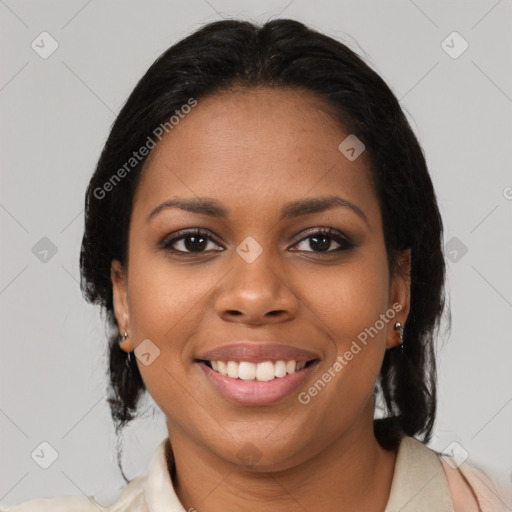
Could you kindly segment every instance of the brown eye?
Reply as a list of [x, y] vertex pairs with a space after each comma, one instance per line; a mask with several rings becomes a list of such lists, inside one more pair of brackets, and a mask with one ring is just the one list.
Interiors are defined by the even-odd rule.
[[[318, 229], [312, 232], [307, 236], [298, 242], [295, 246], [302, 244], [306, 247], [302, 249], [295, 249], [299, 251], [322, 253], [330, 254], [354, 247], [355, 245], [337, 231], [331, 228], [325, 229]], [[338, 247], [329, 250], [333, 243], [338, 244]], [[308, 251], [307, 248], [308, 245], [312, 250]]]
[[198, 254], [205, 252], [208, 247], [212, 250], [219, 250], [211, 246], [218, 246], [209, 234], [200, 230], [192, 230], [194, 231], [183, 232], [179, 232], [178, 235], [167, 241], [162, 244], [162, 248], [176, 253], [191, 254], [195, 253]]

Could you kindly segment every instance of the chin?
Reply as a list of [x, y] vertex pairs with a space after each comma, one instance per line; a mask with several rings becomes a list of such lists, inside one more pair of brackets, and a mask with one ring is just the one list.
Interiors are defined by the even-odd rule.
[[302, 444], [297, 443], [297, 438], [290, 434], [285, 443], [280, 442], [275, 440], [271, 441], [264, 435], [257, 438], [250, 436], [245, 442], [241, 440], [237, 443], [238, 449], [227, 454], [225, 452], [226, 445], [218, 447], [222, 452], [216, 451], [218, 455], [231, 463], [236, 464], [252, 472], [274, 472], [287, 470], [307, 460], [309, 454], [304, 450], [308, 443]]

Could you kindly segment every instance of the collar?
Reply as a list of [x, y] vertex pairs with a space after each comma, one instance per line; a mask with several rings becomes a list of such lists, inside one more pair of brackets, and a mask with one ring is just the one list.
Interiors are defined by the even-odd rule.
[[409, 436], [404, 436], [401, 440], [397, 455], [390, 494], [387, 505], [384, 512], [430, 512], [434, 510], [438, 512], [454, 512], [453, 505], [445, 473], [437, 454], [418, 440]]
[[183, 506], [176, 495], [167, 465], [167, 450], [170, 449], [169, 438], [165, 438], [158, 446], [149, 464], [144, 485], [144, 493], [147, 506], [150, 511], [164, 510], [168, 512], [186, 512]]

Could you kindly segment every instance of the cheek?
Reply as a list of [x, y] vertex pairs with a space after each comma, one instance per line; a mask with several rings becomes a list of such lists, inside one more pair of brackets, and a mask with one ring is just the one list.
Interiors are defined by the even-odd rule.
[[[131, 324], [138, 338], [146, 337], [153, 338], [163, 344], [168, 339], [175, 339], [184, 336], [190, 318], [197, 314], [197, 310], [201, 307], [201, 298], [212, 285], [213, 280], [208, 277], [204, 280], [194, 278], [194, 270], [182, 268], [167, 261], [164, 255], [151, 254], [148, 250], [133, 250], [133, 256], [130, 261], [128, 286], [131, 318]], [[200, 275], [201, 271], [197, 267], [196, 274]]]
[[[197, 313], [202, 290], [198, 287], [191, 285], [190, 276], [183, 270], [172, 268], [164, 257], [151, 254], [149, 250], [136, 247], [130, 255], [128, 279], [128, 290], [130, 309], [130, 324], [136, 350], [138, 346], [148, 347], [151, 361], [146, 366], [141, 349], [137, 363], [143, 380], [150, 396], [167, 417], [178, 423], [188, 416], [185, 412], [190, 399], [185, 390], [186, 386], [187, 341], [197, 326]], [[182, 418], [178, 417], [177, 411], [181, 411]]]
[[308, 307], [314, 308], [316, 313], [329, 329], [329, 333], [336, 339], [340, 349], [345, 350], [346, 344], [373, 325], [388, 308], [388, 292], [389, 282], [387, 276], [387, 270], [381, 259], [375, 256], [369, 258], [355, 257], [350, 264], [333, 267], [331, 271], [312, 277], [310, 286], [303, 292]]
[[380, 369], [385, 348], [386, 333], [392, 329], [394, 310], [390, 309], [387, 318], [388, 304], [388, 294], [387, 261], [383, 258], [378, 257], [379, 251], [367, 251], [368, 257], [354, 258], [350, 265], [334, 267], [328, 278], [315, 279], [317, 286], [311, 288], [307, 295], [308, 305], [315, 306], [315, 321], [324, 326], [323, 330], [328, 336], [331, 343], [328, 360], [323, 368], [326, 385], [325, 401], [318, 399], [318, 407], [329, 406], [350, 416], [356, 413], [356, 409], [362, 406], [372, 393]]

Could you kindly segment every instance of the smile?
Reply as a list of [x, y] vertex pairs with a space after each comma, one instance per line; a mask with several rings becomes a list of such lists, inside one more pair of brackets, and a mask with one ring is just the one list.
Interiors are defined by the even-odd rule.
[[[256, 363], [245, 361], [206, 361], [202, 360], [196, 361], [207, 380], [222, 397], [238, 405], [251, 406], [260, 406], [271, 405], [288, 398], [306, 387], [307, 380], [320, 362], [320, 360], [316, 359], [307, 362], [303, 361], [298, 363], [293, 360], [285, 362], [280, 360], [275, 362], [267, 361]], [[287, 373], [282, 375], [285, 368]], [[229, 376], [229, 371], [233, 377]]]
[[277, 361], [267, 361], [256, 363], [249, 361], [204, 361], [213, 371], [233, 379], [238, 379], [248, 381], [255, 380], [261, 382], [266, 382], [271, 381], [277, 378], [282, 378], [301, 370], [314, 361], [300, 361], [290, 360], [288, 361], [281, 360]]

